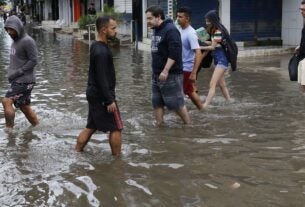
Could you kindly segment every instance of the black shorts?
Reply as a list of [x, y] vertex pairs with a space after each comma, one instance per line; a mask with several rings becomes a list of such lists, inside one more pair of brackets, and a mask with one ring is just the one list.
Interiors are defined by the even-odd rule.
[[107, 110], [107, 106], [106, 106], [102, 103], [94, 103], [88, 102], [89, 106], [89, 109], [87, 123], [86, 128], [92, 129], [96, 129], [103, 132], [122, 130], [123, 129], [123, 125], [120, 114], [118, 106], [117, 105], [117, 110], [113, 113], [109, 113]]
[[27, 105], [29, 105], [31, 102], [31, 92], [35, 84], [36, 83], [19, 83], [13, 82], [10, 87], [5, 96], [7, 98], [8, 98], [12, 99], [16, 108], [20, 108], [20, 106]]

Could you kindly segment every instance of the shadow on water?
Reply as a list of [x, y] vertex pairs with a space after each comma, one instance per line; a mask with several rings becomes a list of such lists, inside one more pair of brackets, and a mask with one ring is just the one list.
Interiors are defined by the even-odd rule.
[[[188, 99], [187, 103], [193, 123], [189, 126], [182, 126], [180, 120], [172, 113], [165, 113], [166, 126], [159, 128], [153, 126], [153, 118], [150, 100], [150, 54], [146, 52], [136, 52], [128, 47], [113, 51], [117, 77], [117, 96], [125, 126], [123, 142], [123, 155], [119, 160], [111, 157], [107, 136], [102, 133], [95, 134], [83, 153], [75, 153], [73, 149], [78, 133], [86, 125], [87, 105], [84, 92], [86, 87], [88, 64], [88, 46], [68, 36], [35, 31], [32, 35], [36, 39], [39, 50], [39, 64], [37, 68], [37, 84], [33, 91], [32, 104], [41, 121], [40, 127], [31, 128], [21, 113], [17, 111], [16, 126], [11, 133], [4, 132], [3, 108], [0, 109], [0, 161], [1, 165], [0, 182], [0, 206], [177, 206], [215, 207], [228, 206], [266, 207], [281, 206], [304, 206], [305, 197], [305, 181], [304, 98], [298, 91], [296, 83], [289, 82], [286, 67], [289, 56], [240, 59], [239, 72], [226, 74], [227, 83], [234, 101], [227, 104], [218, 91], [210, 109], [199, 113]], [[0, 22], [0, 81], [2, 98], [8, 86], [5, 76], [5, 69], [9, 61], [8, 57], [11, 40], [3, 30]], [[202, 70], [198, 79], [198, 89], [203, 100], [208, 90], [208, 83], [212, 73], [210, 70]], [[236, 190], [230, 187], [235, 181], [241, 185]]]

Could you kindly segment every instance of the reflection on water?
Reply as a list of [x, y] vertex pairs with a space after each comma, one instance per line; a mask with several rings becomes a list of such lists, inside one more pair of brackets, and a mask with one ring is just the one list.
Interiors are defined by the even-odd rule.
[[[205, 112], [199, 112], [188, 99], [187, 103], [193, 122], [190, 126], [182, 126], [181, 121], [172, 112], [165, 115], [166, 126], [159, 128], [153, 127], [153, 118], [150, 100], [150, 53], [136, 52], [129, 48], [123, 48], [113, 51], [117, 75], [117, 89], [118, 99], [125, 126], [122, 158], [114, 159], [111, 155], [106, 134], [100, 133], [94, 135], [84, 153], [75, 153], [73, 149], [78, 133], [86, 124], [87, 106], [84, 92], [86, 86], [88, 63], [88, 46], [68, 36], [36, 31], [33, 35], [39, 48], [39, 64], [37, 68], [37, 84], [33, 91], [33, 108], [39, 116], [41, 123], [38, 127], [31, 128], [21, 113], [17, 112], [15, 129], [10, 133], [4, 133], [3, 107], [0, 107], [0, 190], [0, 206], [82, 206], [194, 206], [198, 207], [245, 206], [249, 207], [266, 206], [304, 206], [305, 198], [305, 172], [304, 109], [305, 97], [298, 92], [296, 83], [289, 82], [286, 67], [289, 56], [241, 59], [239, 72], [226, 74], [228, 86], [234, 101], [227, 104], [218, 91], [210, 109]], [[2, 98], [8, 86], [5, 76], [5, 69], [9, 61], [8, 56], [11, 40], [4, 32], [0, 22], [0, 81]], [[201, 71], [198, 81], [200, 95], [203, 99], [207, 93], [211, 70]], [[230, 187], [235, 183], [240, 184], [237, 188]]]

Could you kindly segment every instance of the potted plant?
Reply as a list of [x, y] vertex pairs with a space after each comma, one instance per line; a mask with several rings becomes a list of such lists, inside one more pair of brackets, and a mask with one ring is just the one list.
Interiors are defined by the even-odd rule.
[[[89, 39], [89, 26], [87, 25], [91, 25], [95, 23], [96, 15], [85, 15], [81, 16], [78, 22], [78, 25], [81, 30], [86, 30], [87, 32], [83, 34], [84, 39], [87, 40]], [[93, 40], [95, 39], [95, 32], [94, 29], [90, 35], [90, 39]]]
[[[93, 40], [95, 39], [95, 21], [98, 16], [102, 16], [106, 15], [114, 17], [118, 23], [119, 22], [122, 21], [122, 17], [121, 14], [114, 11], [114, 7], [109, 7], [108, 5], [104, 5], [103, 10], [104, 11], [99, 12], [95, 15], [85, 15], [81, 16], [78, 22], [79, 28], [83, 30], [86, 30], [87, 32], [83, 34], [84, 39], [87, 40], [89, 39], [89, 25], [91, 25], [90, 28], [92, 33], [90, 35], [90, 39]], [[119, 40], [117, 39], [110, 42], [114, 45], [119, 44]]]

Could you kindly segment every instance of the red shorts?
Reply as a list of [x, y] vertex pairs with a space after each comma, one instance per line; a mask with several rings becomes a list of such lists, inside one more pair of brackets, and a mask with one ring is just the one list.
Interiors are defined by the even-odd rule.
[[183, 89], [185, 94], [188, 95], [194, 92], [195, 92], [195, 82], [191, 81], [189, 78], [191, 74], [191, 72], [185, 72], [184, 70], [183, 75], [184, 73], [183, 85]]

